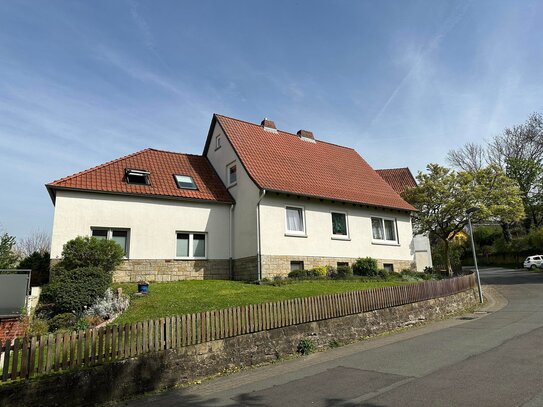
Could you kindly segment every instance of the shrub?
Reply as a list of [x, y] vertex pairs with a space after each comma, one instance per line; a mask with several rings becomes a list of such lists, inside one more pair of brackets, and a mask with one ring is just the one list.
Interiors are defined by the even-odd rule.
[[81, 318], [77, 320], [73, 328], [77, 331], [85, 330], [91, 327], [86, 318]]
[[305, 270], [292, 270], [288, 275], [289, 278], [298, 279], [308, 278], [307, 277], [307, 271]]
[[389, 277], [392, 273], [389, 272], [385, 269], [379, 269], [377, 273], [377, 275], [381, 278], [385, 280], [389, 279]]
[[49, 276], [50, 256], [49, 252], [34, 252], [22, 260], [17, 267], [19, 269], [29, 269], [32, 271], [31, 276], [31, 286], [41, 286], [49, 282]]
[[87, 315], [92, 315], [97, 316], [105, 320], [110, 319], [116, 315], [122, 313], [127, 309], [129, 305], [129, 301], [128, 297], [114, 293], [112, 289], [108, 288], [105, 293], [103, 297], [98, 298], [95, 302], [86, 312]]
[[326, 277], [327, 275], [327, 267], [325, 266], [319, 266], [311, 269], [310, 271], [314, 277]]
[[341, 346], [341, 343], [336, 339], [332, 339], [331, 341], [330, 339], [329, 346], [331, 348], [337, 348]]
[[370, 257], [364, 258], [358, 258], [353, 265], [353, 270], [354, 274], [364, 276], [377, 276], [378, 272], [377, 260]]
[[67, 329], [72, 329], [75, 325], [77, 321], [76, 316], [72, 313], [62, 313], [58, 314], [49, 320], [49, 330], [52, 332], [62, 329], [66, 330]]
[[297, 346], [297, 352], [301, 354], [302, 355], [306, 355], [314, 352], [315, 350], [315, 345], [314, 343], [311, 339], [305, 338], [301, 340]]
[[400, 273], [403, 280], [413, 282], [428, 279], [424, 276], [428, 276], [423, 273], [418, 272], [408, 268], [404, 268]]
[[338, 268], [337, 266], [336, 277], [334, 278], [341, 279], [347, 279], [353, 276], [353, 269], [350, 267], [352, 266], [339, 266]]
[[48, 333], [49, 331], [49, 325], [47, 321], [43, 319], [35, 317], [30, 321], [30, 323], [28, 326], [26, 331], [27, 335], [34, 336], [44, 335]]
[[86, 267], [97, 267], [111, 273], [122, 261], [124, 256], [124, 250], [115, 242], [111, 240], [104, 240], [93, 237], [82, 237], [80, 236], [66, 243], [63, 248], [62, 259], [60, 264], [64, 269], [69, 270]]
[[112, 276], [110, 272], [107, 272], [97, 267], [83, 267], [71, 270], [66, 270], [61, 268], [57, 268], [52, 282], [45, 286], [42, 292], [42, 302], [54, 304], [53, 309], [55, 313], [62, 313], [69, 312], [82, 313], [86, 307], [91, 306], [99, 297], [103, 296], [107, 289], [112, 284]]
[[322, 278], [326, 277], [327, 273], [327, 267], [318, 267], [308, 270], [294, 270], [289, 273], [288, 277], [292, 279], [307, 279]]
[[433, 274], [434, 272], [434, 271], [433, 267], [427, 266], [425, 267], [423, 272], [426, 274]]

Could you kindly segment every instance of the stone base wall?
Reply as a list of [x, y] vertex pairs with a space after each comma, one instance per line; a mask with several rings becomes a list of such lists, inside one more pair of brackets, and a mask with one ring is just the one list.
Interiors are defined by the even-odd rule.
[[258, 279], [257, 256], [252, 256], [250, 257], [242, 258], [233, 260], [233, 279], [236, 280], [250, 281], [254, 281]]
[[228, 259], [188, 260], [180, 260], [164, 259], [160, 260], [148, 259], [130, 259], [123, 262], [114, 273], [114, 282], [136, 282], [140, 280], [146, 280], [150, 282], [189, 280], [218, 279], [223, 280], [230, 279], [230, 262]]
[[[337, 263], [342, 262], [346, 262], [352, 265], [356, 260], [356, 258], [334, 257], [302, 256], [278, 256], [262, 255], [262, 278], [272, 278], [276, 276], [287, 276], [290, 271], [290, 261], [304, 261], [304, 269], [310, 269], [319, 266], [330, 266], [337, 267]], [[415, 269], [415, 265], [413, 261], [407, 260], [397, 260], [377, 259], [379, 268], [383, 268], [383, 264], [393, 264], [394, 271], [398, 272], [405, 268]]]
[[[188, 383], [229, 369], [251, 366], [266, 362], [272, 362], [286, 356], [295, 354], [299, 340], [306, 338], [311, 339], [318, 348], [328, 348], [332, 340], [344, 344], [420, 322], [439, 319], [449, 314], [457, 313], [477, 303], [477, 296], [474, 289], [455, 295], [396, 307], [254, 333], [172, 350], [151, 353], [135, 358], [74, 371], [69, 373], [46, 376], [32, 380], [0, 385], [0, 405], [4, 407], [38, 406], [89, 406], [127, 398], [135, 395]], [[197, 400], [178, 394], [177, 405], [197, 405]]]

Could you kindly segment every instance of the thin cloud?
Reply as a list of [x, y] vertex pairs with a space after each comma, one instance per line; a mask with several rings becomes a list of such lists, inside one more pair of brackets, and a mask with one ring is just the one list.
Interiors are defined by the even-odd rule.
[[465, 3], [465, 4], [458, 6], [455, 10], [445, 21], [438, 32], [436, 33], [422, 50], [415, 58], [415, 60], [410, 68], [393, 91], [385, 103], [374, 118], [370, 123], [370, 127], [380, 120], [390, 105], [396, 98], [400, 91], [418, 70], [419, 71], [424, 64], [427, 57], [430, 53], [439, 47], [442, 40], [446, 37], [448, 33], [452, 31], [468, 10], [470, 3]]
[[149, 25], [144, 17], [140, 14], [139, 9], [139, 5], [133, 0], [129, 0], [130, 12], [131, 17], [137, 27], [140, 31], [143, 37], [144, 41], [144, 45], [150, 50], [154, 51], [155, 47], [155, 43], [154, 38], [151, 32]]

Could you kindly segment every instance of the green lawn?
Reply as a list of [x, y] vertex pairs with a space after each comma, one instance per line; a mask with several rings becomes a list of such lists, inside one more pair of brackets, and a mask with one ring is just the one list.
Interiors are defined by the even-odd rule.
[[[131, 295], [131, 303], [129, 309], [114, 322], [124, 323], [211, 310], [243, 305], [268, 302], [326, 294], [360, 290], [378, 287], [407, 284], [403, 281], [366, 281], [355, 279], [342, 281], [326, 280], [317, 280], [301, 281], [286, 285], [278, 286], [249, 284], [244, 282], [211, 280], [197, 281], [186, 281], [155, 283], [151, 283], [149, 287], [149, 294], [145, 296], [137, 296]], [[137, 291], [137, 283], [117, 284], [114, 287], [122, 287], [124, 293], [133, 294]]]

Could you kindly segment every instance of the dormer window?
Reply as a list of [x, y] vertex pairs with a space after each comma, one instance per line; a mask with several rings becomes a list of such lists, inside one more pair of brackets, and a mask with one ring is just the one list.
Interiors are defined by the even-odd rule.
[[197, 189], [197, 188], [193, 179], [191, 176], [181, 175], [174, 175], [175, 180], [177, 184], [178, 188], [183, 189]]
[[137, 169], [130, 169], [126, 168], [125, 171], [125, 179], [128, 184], [143, 185], [150, 185], [149, 178], [150, 172], [148, 171]]

